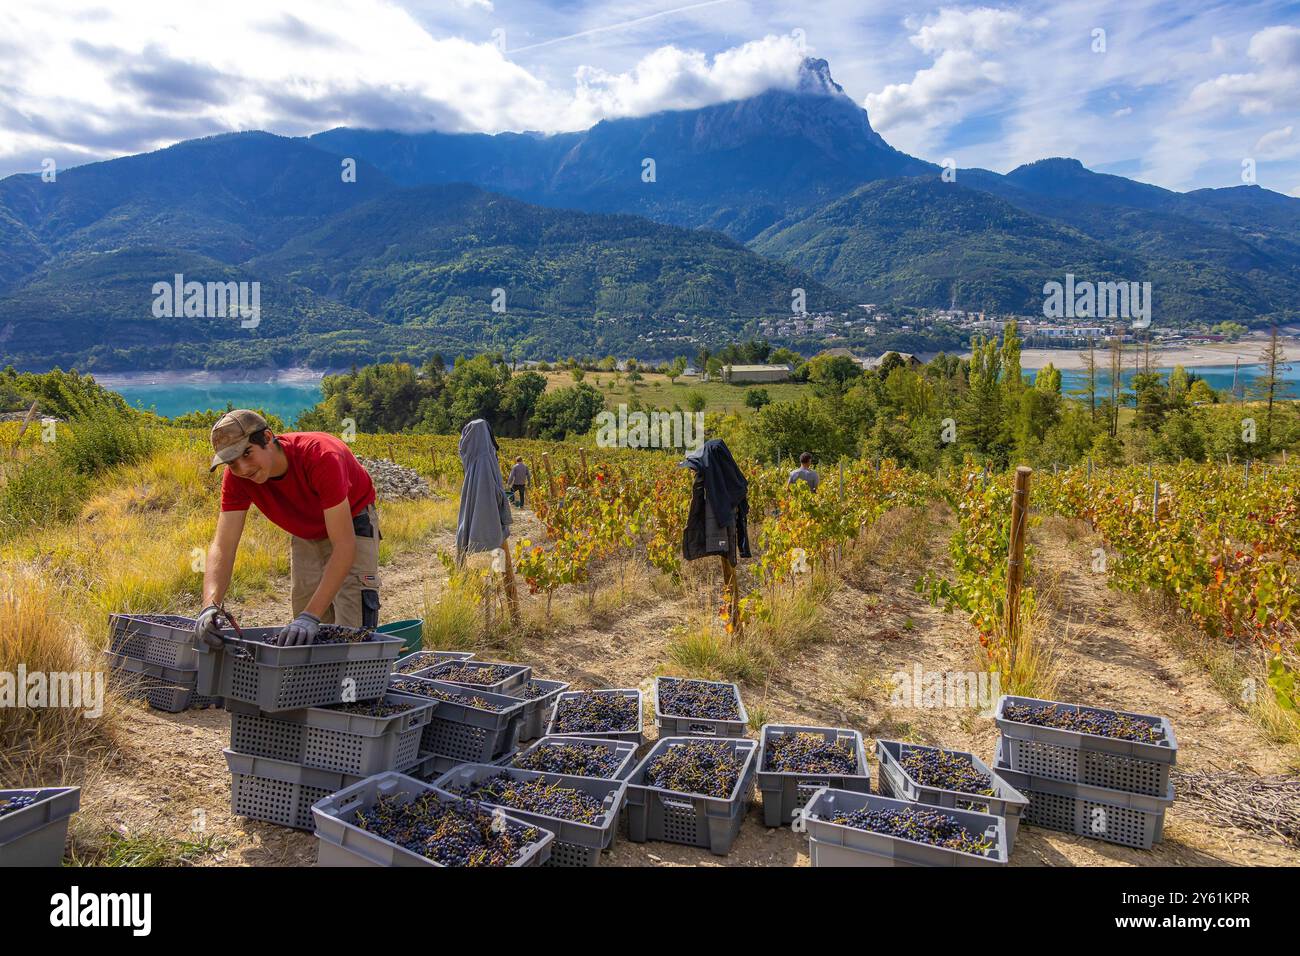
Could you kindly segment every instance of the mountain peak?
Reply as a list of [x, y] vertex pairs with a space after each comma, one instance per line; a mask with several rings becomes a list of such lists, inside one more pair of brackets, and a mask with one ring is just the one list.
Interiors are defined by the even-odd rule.
[[845, 95], [843, 89], [831, 76], [827, 60], [820, 58], [805, 57], [800, 65], [798, 76], [797, 91], [801, 93], [820, 95]]

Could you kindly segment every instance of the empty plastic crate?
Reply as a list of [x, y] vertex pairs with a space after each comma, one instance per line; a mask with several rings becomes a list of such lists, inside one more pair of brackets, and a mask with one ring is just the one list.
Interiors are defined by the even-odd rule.
[[804, 808], [803, 819], [809, 838], [811, 862], [813, 866], [937, 866], [985, 867], [1006, 865], [1008, 857], [1004, 818], [973, 811], [946, 809], [940, 811], [954, 818], [972, 834], [988, 836], [993, 845], [990, 855], [984, 856], [830, 822], [835, 815], [863, 809], [917, 808], [917, 804], [871, 794], [826, 788], [818, 791]]
[[644, 783], [646, 770], [654, 759], [671, 747], [703, 742], [698, 738], [678, 737], [659, 740], [628, 777], [627, 804], [628, 837], [635, 843], [655, 840], [705, 848], [716, 855], [726, 855], [730, 850], [752, 799], [757, 742], [739, 738], [726, 738], [707, 742], [729, 746], [741, 759], [740, 776], [732, 792], [727, 797], [715, 797], [667, 790]]
[[[357, 827], [354, 822], [358, 811], [372, 807], [381, 797], [395, 797], [405, 803], [434, 788], [428, 784], [396, 772], [385, 772], [365, 779], [317, 802], [312, 808], [318, 845], [317, 866], [440, 867], [439, 863]], [[513, 866], [539, 866], [548, 859], [554, 839], [553, 832], [542, 829], [538, 839], [527, 847]], [[435, 790], [434, 797], [441, 802], [464, 803]], [[502, 811], [507, 821], [524, 825], [529, 825], [508, 811]]]
[[[603, 689], [596, 691], [568, 691], [557, 696], [555, 706], [545, 732], [547, 736], [570, 736], [625, 740], [635, 742], [638, 746], [644, 741], [644, 732], [643, 694], [639, 689]], [[591, 694], [608, 695], [619, 695], [636, 699], [636, 727], [621, 731], [606, 730], [576, 731], [560, 730], [557, 725], [563, 705], [565, 700]]]
[[204, 694], [252, 704], [268, 713], [379, 697], [384, 691], [402, 642], [398, 639], [374, 635], [367, 641], [280, 647], [264, 642], [280, 633], [278, 628], [246, 628], [246, 639], [227, 638], [224, 647], [214, 649], [199, 641], [198, 690]]
[[358, 776], [306, 767], [287, 761], [241, 753], [225, 748], [224, 753], [232, 778], [232, 814], [298, 829], [311, 830], [313, 826], [311, 807], [315, 802], [362, 779]]
[[[448, 660], [416, 672], [411, 675], [456, 684], [476, 690], [481, 690], [491, 693], [510, 694], [512, 690], [526, 684], [531, 677], [531, 666], [507, 663], [472, 660], [452, 661]], [[497, 668], [506, 671], [506, 676], [489, 683], [477, 683], [467, 680], [452, 680], [446, 675], [454, 672], [458, 667], [472, 672], [483, 672], [490, 668]]]
[[581, 747], [606, 747], [613, 751], [618, 762], [613, 772], [607, 779], [623, 780], [630, 774], [635, 765], [635, 755], [638, 745], [631, 741], [626, 741], [557, 736], [546, 736], [538, 740], [525, 749], [500, 762], [516, 766], [527, 755], [544, 748], [558, 746]]
[[149, 620], [144, 617], [126, 614], [112, 614], [110, 620], [109, 651], [167, 667], [198, 671], [197, 652], [194, 643], [195, 619], [178, 616], [149, 615], [163, 620]]
[[[792, 823], [795, 812], [803, 807], [817, 790], [825, 787], [862, 792], [870, 792], [870, 770], [866, 760], [864, 744], [860, 733], [851, 729], [768, 724], [761, 727], [759, 748], [756, 760], [757, 787], [763, 798], [764, 824], [770, 828]], [[817, 734], [828, 742], [847, 741], [856, 761], [857, 771], [852, 774], [821, 774], [765, 770], [770, 742], [785, 735], [797, 733]]]
[[0, 815], [0, 867], [56, 867], [61, 865], [69, 821], [72, 815], [79, 810], [80, 787], [55, 787], [9, 790], [0, 790], [0, 804], [12, 797], [27, 794], [35, 798], [31, 805]]
[[464, 702], [438, 700], [430, 721], [425, 725], [419, 749], [423, 753], [437, 754], [463, 763], [476, 762], [490, 763], [516, 750], [523, 717], [524, 702], [512, 697], [471, 689], [462, 685], [416, 677], [401, 677], [402, 681], [413, 681], [443, 693], [457, 695], [463, 698], [477, 698], [501, 710], [489, 710]]
[[1027, 798], [1028, 804], [1021, 817], [1024, 823], [1135, 848], [1148, 849], [1161, 840], [1165, 811], [1175, 802], [1172, 782], [1165, 795], [1160, 798], [1029, 775], [1012, 770], [999, 762], [994, 769]]
[[[994, 718], [1004, 740], [1002, 764], [1011, 769], [1036, 777], [1047, 778], [1162, 798], [1169, 789], [1171, 768], [1176, 761], [1177, 745], [1172, 724], [1165, 718], [1080, 705], [1003, 695]], [[1008, 704], [1054, 706], [1063, 710], [1122, 714], [1160, 729], [1163, 735], [1159, 743], [1147, 743], [1007, 720], [1004, 714]]]
[[231, 749], [237, 752], [287, 761], [318, 769], [363, 776], [387, 770], [405, 771], [418, 761], [421, 735], [434, 710], [434, 701], [387, 693], [381, 700], [386, 703], [407, 706], [404, 712], [384, 717], [345, 713], [327, 708], [312, 708], [267, 714], [248, 704], [231, 702], [227, 708], [231, 713]]
[[473, 652], [461, 651], [438, 651], [418, 651], [404, 655], [398, 658], [393, 669], [394, 674], [410, 675], [444, 662], [468, 660], [474, 657]]
[[[697, 680], [684, 678], [658, 677], [655, 682], [653, 706], [656, 724], [660, 737], [689, 736], [745, 737], [748, 727], [748, 717], [741, 698], [738, 686], [733, 683]], [[684, 681], [730, 688], [736, 704], [739, 717], [733, 720], [695, 717], [665, 713], [660, 701], [661, 686], [667, 681]]]
[[[1005, 818], [1008, 851], [1014, 848], [1020, 820], [1029, 800], [995, 771], [972, 753], [880, 739], [876, 745], [876, 754], [879, 765], [878, 790], [882, 795], [917, 803], [955, 809], [974, 810]], [[924, 750], [943, 750], [969, 759], [977, 771], [990, 776], [993, 795], [977, 794], [918, 784], [901, 765], [902, 754], [911, 749]]]
[[456, 790], [500, 774], [522, 781], [541, 779], [552, 785], [581, 791], [598, 800], [605, 806], [605, 813], [598, 824], [589, 824], [533, 812], [502, 804], [502, 808], [512, 816], [555, 833], [548, 866], [587, 867], [598, 865], [601, 852], [612, 844], [627, 785], [621, 781], [537, 772], [488, 764], [465, 764], [443, 774], [433, 783], [437, 789], [459, 797]]
[[[543, 736], [557, 697], [571, 686], [567, 682], [538, 679], [533, 679], [507, 692], [509, 696], [517, 697], [525, 701], [520, 737], [520, 741], [530, 741]], [[527, 690], [533, 686], [540, 687], [542, 692], [533, 697], [525, 697]]]
[[222, 704], [221, 698], [196, 694], [197, 671], [173, 668], [105, 650], [104, 656], [116, 689], [129, 699], [144, 699], [152, 708], [171, 713], [178, 713], [190, 708], [200, 709]]

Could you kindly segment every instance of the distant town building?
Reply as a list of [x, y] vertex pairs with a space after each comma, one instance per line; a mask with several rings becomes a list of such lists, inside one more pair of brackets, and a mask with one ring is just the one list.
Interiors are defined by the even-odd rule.
[[722, 372], [722, 381], [730, 383], [769, 383], [785, 381], [790, 378], [791, 370], [788, 365], [724, 365]]
[[[913, 354], [909, 353], [898, 352], [893, 354], [897, 354], [903, 361], [905, 366], [914, 369], [919, 369], [924, 363]], [[892, 353], [887, 352], [875, 358], [869, 358], [862, 360], [864, 369], [878, 369], [887, 355]]]

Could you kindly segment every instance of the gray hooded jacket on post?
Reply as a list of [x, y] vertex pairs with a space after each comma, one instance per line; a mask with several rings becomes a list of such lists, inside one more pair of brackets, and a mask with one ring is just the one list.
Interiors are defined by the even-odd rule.
[[461, 495], [457, 534], [458, 557], [468, 553], [494, 550], [501, 547], [508, 534], [511, 521], [511, 509], [503, 487], [496, 444], [487, 421], [476, 419], [463, 426], [458, 450], [464, 473]]

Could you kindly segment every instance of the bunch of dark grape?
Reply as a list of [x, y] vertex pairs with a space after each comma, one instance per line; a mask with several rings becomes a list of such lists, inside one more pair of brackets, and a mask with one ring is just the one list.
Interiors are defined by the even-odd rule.
[[384, 702], [381, 698], [376, 700], [328, 705], [324, 708], [343, 713], [374, 717], [386, 717], [412, 709], [413, 705], [389, 702]]
[[534, 771], [611, 779], [618, 770], [622, 762], [614, 748], [601, 744], [586, 746], [553, 742], [548, 742], [514, 758], [512, 763], [515, 767]]
[[416, 671], [431, 667], [445, 660], [444, 656], [436, 652], [416, 652], [397, 664], [394, 669], [394, 673], [401, 674], [410, 674]]
[[542, 830], [509, 821], [493, 830], [493, 815], [489, 809], [470, 802], [441, 801], [430, 791], [407, 803], [401, 803], [395, 797], [380, 797], [374, 806], [357, 811], [354, 822], [357, 827], [445, 866], [508, 866], [518, 861], [531, 844], [542, 838]]
[[526, 700], [534, 700], [547, 694], [555, 692], [555, 685], [549, 686], [530, 680], [528, 683], [509, 692], [513, 696]]
[[969, 756], [936, 748], [906, 747], [902, 749], [899, 763], [904, 771], [918, 784], [950, 790], [990, 796], [994, 794], [991, 777], [976, 768]]
[[314, 644], [360, 643], [370, 641], [374, 633], [372, 629], [348, 627], [332, 624], [323, 624], [318, 627], [316, 636], [313, 640]]
[[731, 685], [686, 679], [661, 678], [658, 685], [658, 707], [660, 714], [701, 719], [726, 720], [740, 720], [740, 714], [736, 692]]
[[185, 629], [193, 629], [196, 623], [195, 619], [177, 615], [151, 614], [133, 614], [128, 616], [131, 621], [153, 624]]
[[866, 831], [874, 832], [969, 853], [986, 855], [994, 848], [992, 843], [986, 836], [972, 834], [953, 817], [938, 810], [918, 807], [899, 807], [873, 810], [865, 808], [846, 813], [837, 813], [830, 818], [831, 822]]
[[776, 772], [791, 772], [844, 775], [858, 773], [857, 758], [850, 739], [828, 740], [820, 734], [807, 732], [789, 732], [769, 737], [765, 753], [765, 771]]
[[608, 810], [601, 801], [582, 791], [547, 782], [543, 777], [525, 781], [517, 780], [505, 773], [499, 773], [491, 777], [453, 790], [455, 794], [466, 799], [586, 824], [599, 824]]
[[504, 680], [518, 671], [508, 665], [447, 662], [433, 669], [427, 676], [433, 679], [465, 684], [490, 685]]
[[693, 740], [671, 746], [651, 762], [644, 775], [645, 784], [670, 790], [716, 797], [729, 797], [740, 777], [742, 758], [728, 744]]
[[1002, 714], [1006, 719], [1016, 722], [1064, 729], [1084, 733], [1114, 738], [1150, 743], [1156, 743], [1163, 739], [1163, 732], [1158, 726], [1113, 711], [1099, 710], [1074, 710], [1064, 709], [1053, 704], [1043, 706], [1007, 703]]
[[0, 797], [0, 817], [3, 817], [10, 813], [15, 812], [26, 807], [34, 804], [36, 799], [36, 793], [20, 793], [5, 797]]
[[428, 698], [467, 706], [492, 712], [504, 712], [508, 705], [491, 702], [470, 693], [461, 694], [447, 691], [429, 684], [418, 678], [392, 677], [389, 683], [389, 688], [398, 692], [421, 696]]
[[638, 697], [614, 692], [598, 692], [585, 692], [569, 697], [563, 697], [558, 701], [553, 727], [555, 733], [579, 733], [628, 732], [636, 730], [639, 722]]

